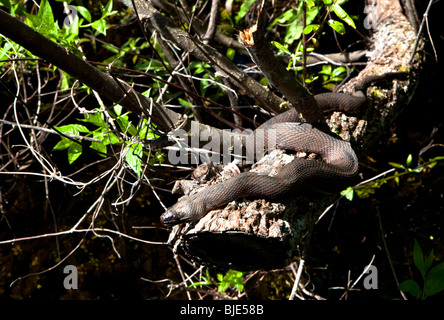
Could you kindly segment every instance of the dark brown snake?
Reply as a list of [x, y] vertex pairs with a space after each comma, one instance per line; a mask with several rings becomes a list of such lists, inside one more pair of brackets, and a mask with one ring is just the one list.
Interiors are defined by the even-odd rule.
[[[276, 145], [268, 145], [268, 148], [275, 148], [313, 153], [317, 154], [322, 157], [323, 161], [296, 158], [280, 170], [276, 176], [259, 175], [255, 173], [245, 172], [227, 180], [222, 183], [210, 186], [198, 193], [185, 197], [174, 205], [161, 215], [161, 222], [168, 226], [195, 221], [201, 218], [209, 211], [219, 207], [224, 204], [242, 197], [255, 197], [276, 200], [283, 199], [291, 194], [298, 194], [307, 189], [324, 192], [337, 192], [351, 185], [358, 174], [358, 159], [350, 144], [334, 134], [325, 132], [307, 123], [300, 123], [300, 118], [294, 108], [270, 119], [257, 129], [276, 130]], [[328, 93], [314, 96], [321, 109], [331, 109], [347, 111], [358, 108], [367, 99], [338, 93]], [[379, 80], [379, 78], [367, 79], [368, 83]], [[391, 75], [397, 77], [397, 73]]]

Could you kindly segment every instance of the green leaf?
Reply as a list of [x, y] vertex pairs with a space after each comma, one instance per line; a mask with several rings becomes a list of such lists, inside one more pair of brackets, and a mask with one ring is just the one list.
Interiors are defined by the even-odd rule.
[[354, 22], [351, 18], [343, 9], [340, 5], [336, 4], [332, 6], [332, 8], [336, 15], [342, 20], [355, 29], [356, 29], [355, 23]]
[[346, 68], [341, 66], [339, 67], [337, 67], [333, 69], [332, 76], [333, 78], [337, 78], [342, 76], [343, 74], [347, 72]]
[[76, 8], [81, 15], [90, 23], [91, 23], [92, 19], [91, 15], [88, 9], [83, 6], [76, 6]]
[[233, 61], [234, 57], [235, 57], [236, 51], [234, 49], [230, 48], [228, 48], [226, 52], [226, 56], [229, 60]]
[[402, 282], [398, 287], [398, 289], [404, 292], [408, 292], [409, 293], [415, 297], [418, 298], [422, 295], [422, 291], [417, 282], [411, 279], [410, 279]]
[[64, 133], [72, 135], [78, 135], [81, 133], [79, 132], [88, 133], [90, 132], [89, 129], [82, 125], [78, 124], [68, 124], [70, 125], [58, 126], [53, 127], [58, 131], [62, 133]]
[[41, 19], [42, 23], [39, 27], [39, 32], [40, 32], [45, 35], [51, 35], [55, 36], [57, 34], [57, 30], [52, 10], [50, 5], [48, 1], [47, 0], [43, 0], [40, 2], [40, 6], [39, 10], [38, 15]]
[[306, 3], [309, 8], [314, 6], [315, 5], [313, 0], [305, 0]]
[[68, 151], [68, 160], [69, 164], [71, 164], [81, 155], [82, 151], [82, 145], [78, 143], [74, 142], [69, 146]]
[[225, 276], [222, 276], [222, 274], [218, 274], [217, 277], [220, 282], [219, 286], [218, 287], [218, 291], [221, 292], [225, 291], [230, 285], [234, 286], [237, 289], [242, 292], [244, 288], [243, 281], [242, 276], [243, 278], [244, 273], [239, 271], [233, 270], [230, 269], [226, 274]]
[[139, 134], [139, 138], [145, 140], [151, 140], [156, 139], [160, 136], [156, 135], [153, 131], [153, 128], [155, 128], [155, 125], [153, 124], [149, 124], [148, 120], [146, 119], [144, 119], [139, 126], [138, 130]]
[[120, 117], [122, 115], [122, 111], [123, 107], [120, 105], [117, 104], [113, 106], [113, 109], [117, 117]]
[[425, 282], [424, 285], [424, 295], [427, 296], [431, 296], [436, 294], [444, 290], [444, 262], [437, 265], [430, 270], [426, 276]]
[[411, 165], [413, 157], [412, 158], [412, 154], [409, 154], [406, 160], [406, 166], [409, 167]]
[[392, 162], [388, 162], [388, 164], [395, 168], [401, 169], [405, 169], [405, 166], [397, 163]]
[[199, 286], [206, 285], [210, 285], [214, 284], [211, 280], [210, 273], [209, 275], [209, 270], [210, 269], [206, 268], [206, 276], [201, 275], [203, 276], [200, 277], [204, 280], [192, 283], [189, 287]]
[[348, 188], [342, 191], [341, 194], [341, 195], [346, 197], [349, 201], [352, 201], [353, 199], [354, 193], [354, 189], [352, 187], [348, 187]]
[[102, 128], [107, 129], [108, 127], [107, 122], [106, 124], [105, 118], [102, 112], [98, 112], [96, 113], [88, 113], [84, 114], [84, 119], [76, 119], [83, 122], [85, 122], [90, 123]]
[[141, 173], [142, 159], [143, 151], [142, 144], [140, 143], [134, 143], [127, 146], [127, 152], [125, 158], [127, 163], [130, 167], [137, 175], [139, 178]]
[[111, 14], [113, 6], [113, 0], [111, 0], [106, 4], [104, 12], [105, 13], [108, 15]]
[[344, 25], [340, 22], [335, 20], [329, 19], [328, 22], [329, 26], [337, 32], [342, 35], [345, 34], [345, 29]]
[[98, 151], [98, 154], [103, 157], [107, 157], [106, 156], [107, 149], [106, 144], [104, 141], [104, 134], [103, 132], [95, 131], [93, 133], [93, 138], [96, 139], [103, 140], [100, 142], [95, 142], [95, 141], [91, 143], [91, 148], [94, 150]]
[[106, 35], [106, 21], [102, 19], [94, 21], [91, 25], [91, 27], [101, 34]]
[[288, 48], [276, 41], [271, 41], [271, 44], [275, 46], [278, 49], [289, 55], [291, 55], [291, 53], [288, 49]]
[[151, 155], [149, 162], [149, 165], [152, 166], [156, 163], [163, 163], [165, 161], [164, 154], [162, 152], [158, 151], [156, 151], [155, 156]]
[[235, 18], [235, 22], [237, 23], [247, 14], [250, 7], [255, 1], [256, 0], [245, 0], [247, 1], [243, 2], [238, 13]]
[[417, 240], [416, 239], [414, 240], [413, 257], [414, 263], [417, 268], [420, 272], [424, 280], [426, 272], [425, 268], [424, 257], [423, 252]]
[[425, 273], [427, 273], [431, 266], [434, 260], [434, 250], [432, 249], [430, 254], [429, 255], [424, 261], [424, 267]]
[[69, 139], [62, 136], [60, 141], [54, 146], [52, 150], [57, 151], [64, 150], [68, 148], [73, 142], [73, 141]]
[[319, 29], [320, 25], [315, 24], [311, 24], [307, 26], [306, 26], [304, 30], [303, 29], [304, 34], [309, 34], [309, 33], [317, 31]]
[[332, 72], [332, 65], [324, 65], [323, 67], [322, 65], [322, 69], [323, 70], [319, 71], [319, 73], [330, 76]]
[[[277, 17], [266, 29], [270, 30], [273, 28], [275, 24], [279, 23], [288, 25], [285, 35], [284, 39], [284, 43], [290, 45], [301, 37], [303, 31], [302, 24], [302, 2], [300, 2], [298, 6], [297, 10], [293, 9], [288, 10], [284, 12], [281, 16]], [[306, 13], [306, 22], [307, 26], [313, 22], [317, 16], [319, 12], [319, 6], [314, 6], [312, 7], [308, 6]]]
[[113, 145], [122, 143], [121, 142], [121, 141], [114, 133], [110, 132], [105, 132], [107, 133], [103, 133], [103, 143], [106, 145], [111, 144]]

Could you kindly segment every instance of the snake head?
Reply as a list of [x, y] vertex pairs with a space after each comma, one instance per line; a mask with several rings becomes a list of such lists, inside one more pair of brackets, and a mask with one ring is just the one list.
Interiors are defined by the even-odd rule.
[[190, 202], [184, 199], [184, 200], [177, 202], [176, 204], [169, 208], [161, 215], [160, 219], [162, 224], [166, 226], [173, 226], [177, 224], [189, 222], [195, 220], [192, 213], [193, 213], [192, 208]]

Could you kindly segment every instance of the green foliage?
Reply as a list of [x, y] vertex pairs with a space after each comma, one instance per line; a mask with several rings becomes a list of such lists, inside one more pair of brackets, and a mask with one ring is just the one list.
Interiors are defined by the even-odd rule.
[[[354, 22], [341, 6], [348, 1], [337, 1], [325, 0], [321, 1], [311, 0], [305, 0], [299, 2], [297, 9], [292, 8], [287, 10], [275, 19], [267, 29], [271, 30], [279, 24], [286, 25], [283, 44], [272, 40], [272, 44], [278, 49], [280, 53], [287, 54], [291, 57], [287, 69], [293, 68], [297, 72], [303, 69], [297, 63], [303, 60], [303, 49], [308, 53], [315, 50], [308, 45], [312, 42], [315, 46], [317, 42], [316, 36], [323, 30], [324, 24], [329, 26], [338, 33], [342, 35], [346, 33], [346, 28], [343, 22], [356, 29]], [[331, 64], [323, 67], [320, 73], [322, 76], [322, 86], [329, 90], [333, 90], [336, 83], [342, 81], [347, 73], [347, 70], [343, 67], [332, 68]], [[304, 79], [305, 83], [311, 83], [319, 79], [319, 75], [311, 74]], [[325, 21], [330, 12], [334, 12], [340, 20], [336, 20], [331, 18]], [[302, 34], [309, 35], [305, 45], [301, 40]], [[306, 24], [305, 29], [302, 23], [304, 13], [306, 20]], [[294, 50], [290, 49], [295, 42], [296, 46]]]
[[219, 292], [224, 292], [231, 286], [238, 290], [239, 292], [243, 292], [244, 288], [243, 277], [246, 273], [229, 269], [225, 275], [218, 273], [217, 276], [217, 281], [213, 281], [210, 275], [208, 267], [205, 274], [200, 277], [204, 280], [193, 283], [189, 286], [191, 287], [207, 285], [209, 286], [213, 285], [217, 285]]
[[367, 183], [360, 184], [354, 187], [350, 187], [340, 193], [351, 201], [355, 193], [359, 198], [367, 198], [372, 195], [385, 184], [393, 180], [398, 186], [400, 183], [400, 178], [405, 175], [409, 175], [416, 174], [425, 173], [429, 171], [439, 163], [442, 163], [444, 160], [444, 156], [438, 156], [425, 161], [424, 162], [421, 158], [419, 163], [414, 167], [412, 161], [413, 158], [411, 154], [409, 154], [406, 160], [405, 164], [402, 164], [391, 162], [388, 163], [395, 169], [390, 170], [391, 174], [387, 174], [380, 178], [371, 180], [366, 182]]
[[[301, 38], [302, 33], [308, 34], [317, 32], [322, 28], [321, 24], [325, 15], [329, 12], [333, 11], [339, 19], [343, 21], [350, 26], [355, 29], [356, 27], [352, 19], [344, 10], [344, 9], [340, 6], [348, 1], [342, 1], [324, 0], [322, 1], [312, 0], [299, 1], [297, 9], [291, 8], [283, 13], [272, 22], [268, 28], [270, 31], [277, 23], [287, 25], [285, 32], [284, 41], [287, 46], [292, 44]], [[329, 18], [328, 24], [332, 29], [341, 34], [345, 34], [345, 25], [340, 21]], [[303, 8], [305, 2], [306, 14], [306, 25], [304, 29], [302, 24]]]
[[[67, 138], [61, 135], [61, 140], [54, 146], [53, 150], [59, 150], [57, 151], [68, 149], [68, 162], [71, 164], [81, 155], [82, 151], [82, 144], [78, 143], [79, 139], [75, 139]], [[81, 125], [72, 125], [66, 125], [54, 128], [61, 133], [78, 136], [81, 132], [85, 133], [89, 133], [89, 130], [85, 127]]]
[[[116, 105], [112, 111], [106, 112], [118, 125], [122, 133], [123, 139], [119, 138], [116, 134], [112, 132], [109, 122], [105, 120], [105, 111], [101, 110], [97, 110], [97, 112], [83, 114], [84, 118], [76, 120], [93, 125], [94, 129], [78, 124], [72, 124], [56, 127], [56, 131], [73, 136], [79, 136], [79, 139], [67, 138], [62, 135], [60, 141], [54, 146], [53, 150], [58, 151], [67, 149], [68, 161], [71, 165], [82, 153], [82, 147], [79, 134], [84, 133], [84, 137], [91, 137], [99, 141], [91, 142], [90, 148], [96, 151], [100, 156], [107, 157], [107, 147], [110, 145], [116, 145], [125, 144], [123, 151], [125, 154], [125, 160], [129, 167], [139, 176], [141, 175], [143, 162], [143, 143], [140, 141], [155, 139], [159, 137], [153, 133], [154, 126], [144, 119], [136, 126], [129, 120], [129, 113], [122, 113], [122, 106]], [[160, 163], [164, 161], [163, 153], [157, 151], [154, 156], [150, 158], [149, 164]]]
[[415, 280], [411, 279], [406, 280], [401, 283], [398, 288], [400, 290], [411, 294], [416, 298], [423, 300], [444, 290], [444, 261], [432, 267], [434, 259], [434, 253], [432, 249], [429, 255], [425, 257], [421, 248], [417, 240], [415, 238], [413, 252], [413, 258], [414, 264], [420, 273], [421, 275], [423, 286], [421, 287]]
[[[124, 145], [123, 151], [127, 165], [140, 177], [143, 164], [143, 141], [157, 138], [153, 132], [154, 125], [149, 123], [146, 119], [140, 121], [138, 125], [134, 125], [129, 118], [129, 113], [124, 113], [121, 106], [116, 105], [110, 110], [106, 110], [102, 107], [98, 109], [84, 113], [77, 120], [82, 123], [65, 124], [54, 128], [61, 134], [61, 140], [53, 147], [54, 151], [67, 151], [68, 164], [71, 164], [81, 156], [85, 146], [89, 144], [89, 148], [96, 151], [99, 156], [106, 157], [110, 145]], [[90, 38], [84, 37], [80, 30], [84, 30], [95, 35], [106, 35], [108, 27], [107, 19], [118, 12], [112, 10], [114, 1], [110, 0], [104, 5], [100, 1], [97, 5], [101, 16], [95, 20], [89, 10], [81, 5], [73, 6], [77, 12], [72, 11], [72, 19], [69, 24], [55, 20], [50, 1], [46, 0], [41, 1], [36, 14], [26, 12], [19, 2], [5, 0], [1, 0], [1, 4], [8, 8], [11, 14], [21, 14], [25, 16], [25, 23], [43, 35], [78, 54], [83, 55], [79, 45], [86, 42], [91, 42]], [[107, 58], [104, 63], [110, 63], [115, 61], [122, 66], [121, 58], [127, 54], [131, 57], [135, 70], [148, 70], [152, 72], [164, 72], [164, 65], [154, 59], [139, 59], [141, 50], [148, 45], [146, 41], [136, 38], [131, 38], [119, 48], [105, 43], [103, 47], [116, 54]], [[22, 48], [10, 42], [4, 42], [0, 51], [0, 59], [6, 59], [14, 55], [17, 50], [29, 56], [34, 57]], [[61, 90], [67, 90], [71, 88], [74, 80], [67, 74], [61, 70]], [[157, 152], [149, 157], [149, 165], [164, 161], [163, 153]], [[89, 88], [83, 86], [79, 89], [85, 89], [90, 92]], [[84, 139], [90, 137], [91, 143]], [[116, 123], [117, 127], [110, 125]], [[151, 94], [148, 90], [145, 94]]]
[[244, 18], [252, 4], [256, 1], [254, 0], [245, 0], [242, 4], [239, 11], [235, 17], [235, 20], [236, 24], [239, 23], [240, 20]]
[[[76, 42], [83, 40], [79, 38], [79, 29], [91, 27], [95, 32], [96, 34], [106, 34], [107, 27], [106, 22], [106, 18], [118, 12], [112, 10], [113, 0], [111, 0], [104, 6], [99, 1], [99, 5], [101, 12], [101, 16], [97, 21], [92, 21], [92, 17], [88, 9], [82, 6], [74, 6], [77, 11], [80, 15], [76, 14], [72, 14], [72, 24], [68, 26], [69, 25], [63, 23], [61, 28], [54, 18], [53, 12], [50, 3], [46, 0], [41, 0], [39, 10], [37, 15], [31, 14], [24, 12], [26, 16], [25, 23], [43, 35], [71, 49], [77, 48]], [[56, 0], [59, 2], [64, 2], [61, 0]]]
[[300, 39], [303, 31], [306, 32], [309, 30], [313, 30], [319, 27], [318, 25], [310, 25], [314, 21], [320, 12], [321, 6], [315, 5], [307, 8], [306, 14], [306, 18], [307, 28], [303, 30], [302, 22], [303, 6], [302, 0], [299, 4], [297, 9], [290, 9], [285, 12], [280, 16], [273, 21], [268, 28], [270, 31], [277, 23], [288, 25], [285, 32], [284, 41], [287, 46], [292, 44], [296, 41]]
[[347, 74], [347, 71], [345, 67], [341, 66], [337, 67], [333, 67], [332, 65], [324, 65], [319, 73], [322, 75], [322, 83], [323, 87], [327, 89], [332, 90], [334, 89], [334, 83], [340, 82], [344, 79]]

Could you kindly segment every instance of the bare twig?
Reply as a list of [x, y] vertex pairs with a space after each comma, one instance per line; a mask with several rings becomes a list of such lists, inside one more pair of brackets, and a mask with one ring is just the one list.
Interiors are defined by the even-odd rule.
[[437, 61], [438, 59], [434, 44], [433, 45], [433, 40], [430, 35], [429, 31], [428, 22], [428, 14], [430, 10], [433, 0], [429, 0], [428, 6], [427, 7], [423, 15], [423, 18], [417, 34], [417, 36], [412, 53], [410, 59], [408, 63], [410, 65], [412, 62], [415, 56], [416, 51], [420, 40], [421, 39], [421, 35], [425, 24], [427, 25], [427, 29], [429, 37], [435, 56], [435, 60]]
[[218, 18], [219, 14], [219, 10], [220, 0], [212, 0], [211, 5], [210, 17], [207, 30], [204, 36], [203, 37], [203, 41], [206, 45], [207, 44], [212, 40], [216, 32], [217, 28]]
[[56, 134], [60, 136], [65, 136], [72, 139], [76, 139], [83, 140], [91, 142], [101, 142], [102, 140], [84, 136], [70, 134], [66, 133], [62, 133], [58, 131], [51, 129], [46, 128], [33, 125], [28, 125], [9, 121], [0, 119], [0, 123], [6, 124], [11, 126], [14, 127], [19, 127], [27, 129], [37, 130], [53, 134]]
[[305, 264], [305, 260], [301, 257], [300, 261], [299, 262], [298, 268], [295, 279], [289, 299], [290, 300], [294, 300], [299, 284], [303, 269]]

